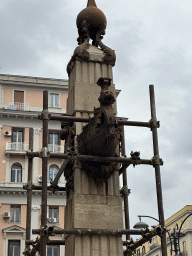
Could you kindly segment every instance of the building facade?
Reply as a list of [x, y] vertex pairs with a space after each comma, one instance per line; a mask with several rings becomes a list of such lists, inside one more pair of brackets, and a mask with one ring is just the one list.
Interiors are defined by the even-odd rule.
[[[181, 230], [185, 235], [182, 237], [180, 237], [179, 243], [182, 256], [192, 256], [192, 216], [188, 217], [182, 226]], [[167, 219], [165, 222], [165, 225], [170, 234], [174, 232], [174, 229], [178, 231], [180, 227], [183, 222], [188, 215], [192, 213], [192, 205], [186, 205], [186, 206]], [[160, 237], [156, 236], [157, 237], [153, 237], [151, 242], [147, 242], [136, 250], [136, 255], [139, 256], [144, 256], [142, 255], [151, 256], [161, 256], [161, 243]], [[171, 256], [171, 247], [170, 239], [168, 234], [168, 232], [166, 236], [167, 248], [167, 256]], [[172, 255], [176, 255], [173, 251]], [[174, 250], [174, 244], [173, 246], [172, 244], [173, 248]]]
[[[0, 256], [22, 256], [25, 248], [26, 220], [27, 199], [26, 194], [26, 190], [23, 189], [23, 185], [27, 183], [28, 159], [26, 155], [29, 145], [29, 129], [33, 127], [33, 136], [34, 140], [33, 151], [39, 151], [42, 147], [42, 121], [38, 119], [38, 114], [41, 113], [43, 105], [43, 90], [48, 90], [49, 94], [49, 112], [55, 115], [59, 115], [66, 112], [66, 101], [68, 93], [68, 82], [67, 80], [7, 75], [0, 74], [0, 79], [0, 199], [0, 230]], [[59, 228], [64, 228], [64, 212], [66, 201], [66, 197], [65, 192], [56, 192], [54, 195], [48, 191], [47, 224], [55, 225]], [[59, 132], [61, 126], [60, 122], [54, 121], [49, 121], [49, 135], [48, 140], [50, 152], [64, 152], [64, 146], [63, 141], [60, 141]], [[40, 224], [41, 204], [41, 191], [33, 191], [32, 204], [32, 229], [39, 228]], [[41, 158], [34, 158], [33, 163], [33, 184], [40, 185], [42, 181], [42, 169]], [[48, 159], [48, 186], [50, 180], [54, 178], [62, 162], [61, 159]], [[47, 246], [47, 256], [55, 256], [64, 255], [64, 246]], [[65, 180], [63, 174], [59, 182], [59, 186], [65, 186]], [[62, 235], [58, 235], [52, 239], [63, 239]], [[33, 240], [37, 236], [31, 235]]]

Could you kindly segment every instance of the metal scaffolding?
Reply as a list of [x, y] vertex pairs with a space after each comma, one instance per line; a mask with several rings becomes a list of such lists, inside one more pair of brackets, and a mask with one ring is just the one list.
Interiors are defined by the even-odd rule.
[[[51, 240], [48, 238], [54, 234], [78, 234], [82, 235], [87, 234], [95, 234], [126, 235], [126, 240], [122, 243], [128, 247], [124, 252], [124, 255], [130, 255], [137, 247], [150, 240], [154, 235], [161, 235], [161, 241], [162, 255], [167, 256], [166, 243], [166, 230], [165, 230], [163, 205], [160, 170], [160, 165], [163, 165], [163, 162], [159, 155], [157, 129], [159, 126], [156, 116], [155, 98], [154, 91], [154, 85], [149, 86], [150, 97], [151, 117], [150, 121], [146, 122], [127, 121], [127, 119], [122, 119], [116, 118], [117, 125], [122, 126], [123, 134], [120, 144], [120, 148], [121, 156], [117, 157], [106, 157], [76, 154], [54, 153], [50, 153], [48, 150], [48, 126], [49, 120], [77, 122], [89, 123], [90, 119], [71, 116], [58, 116], [50, 114], [48, 110], [48, 91], [43, 91], [43, 111], [38, 117], [42, 120], [43, 126], [43, 146], [41, 151], [33, 151], [33, 129], [30, 127], [29, 138], [29, 151], [27, 152], [28, 160], [28, 183], [22, 187], [27, 191], [27, 207], [26, 230], [26, 245], [24, 255], [36, 255], [37, 251], [42, 256], [46, 255], [46, 245], [64, 245], [66, 240]], [[120, 192], [124, 199], [125, 225], [125, 230], [112, 230], [76, 229], [64, 229], [58, 230], [51, 226], [47, 227], [47, 191], [65, 191], [67, 188], [58, 186], [58, 181], [68, 164], [68, 162], [78, 160], [84, 162], [116, 162], [121, 164], [119, 175], [122, 174], [123, 186]], [[129, 165], [151, 165], [155, 168], [156, 186], [157, 201], [160, 226], [157, 226], [151, 230], [134, 230], [130, 229], [129, 218], [128, 196], [130, 191], [127, 184], [127, 175], [126, 170]], [[132, 152], [130, 157], [125, 156], [124, 126], [134, 126], [150, 128], [152, 132], [154, 156], [150, 159], [140, 159], [140, 155], [139, 152]], [[41, 225], [39, 229], [32, 230], [32, 234], [37, 234], [40, 236], [35, 240], [31, 240], [31, 216], [32, 194], [33, 190], [42, 190], [41, 207]], [[47, 186], [47, 166], [48, 158], [58, 158], [64, 160], [55, 178], [51, 183], [50, 186]], [[36, 157], [42, 157], [42, 186], [37, 186], [32, 184], [32, 174], [33, 158]], [[144, 238], [134, 243], [129, 236], [134, 234], [140, 235]]]

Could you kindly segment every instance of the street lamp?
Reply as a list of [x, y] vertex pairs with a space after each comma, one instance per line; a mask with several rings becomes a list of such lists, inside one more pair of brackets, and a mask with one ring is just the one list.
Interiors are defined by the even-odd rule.
[[141, 217], [144, 217], [151, 218], [157, 221], [158, 222], [160, 221], [155, 218], [150, 216], [142, 215], [138, 215], [140, 222], [137, 223], [132, 227], [138, 229], [147, 228], [150, 226], [144, 222], [141, 222]]
[[187, 219], [188, 218], [192, 215], [192, 213], [190, 213], [184, 220], [181, 225], [179, 231], [178, 238], [179, 252], [180, 250], [179, 238], [181, 237], [180, 234], [180, 233], [184, 233], [180, 231], [182, 230], [181, 229], [184, 223]]
[[[175, 251], [175, 255], [181, 254], [180, 253], [180, 251], [179, 238], [185, 236], [185, 235], [182, 231], [181, 233], [181, 228], [183, 224], [186, 220], [188, 217], [192, 215], [192, 212], [190, 215], [186, 217], [181, 225], [179, 230], [174, 228], [172, 233], [170, 230], [167, 231], [170, 239], [171, 249], [171, 254], [172, 256], [172, 252]], [[140, 222], [136, 223], [133, 228], [141, 229], [142, 228], [147, 228], [149, 227], [147, 223], [141, 222], [141, 217], [144, 217], [151, 218], [159, 222], [159, 220], [153, 217], [149, 216], [142, 215], [138, 215]], [[173, 246], [174, 244], [174, 248], [173, 250]]]
[[[182, 237], [186, 235], [182, 232], [180, 232], [180, 230], [174, 228], [172, 233], [171, 231], [170, 233], [170, 230], [168, 230], [169, 238], [170, 238], [171, 250], [171, 256], [173, 251], [175, 252], [175, 255], [179, 255], [180, 253], [179, 238], [180, 237]], [[174, 250], [172, 244], [172, 242], [174, 246]]]

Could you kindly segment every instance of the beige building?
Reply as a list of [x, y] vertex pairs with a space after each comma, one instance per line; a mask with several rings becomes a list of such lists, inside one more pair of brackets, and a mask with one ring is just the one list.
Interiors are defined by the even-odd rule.
[[[34, 150], [40, 151], [42, 147], [42, 121], [38, 119], [38, 114], [41, 113], [43, 104], [43, 90], [48, 90], [49, 94], [49, 111], [54, 114], [66, 113], [66, 103], [68, 87], [68, 82], [67, 80], [5, 75], [0, 74], [0, 79], [0, 171], [0, 230], [0, 256], [22, 256], [25, 246], [26, 208], [26, 191], [22, 189], [24, 184], [27, 183], [28, 159], [26, 155], [29, 144], [29, 128], [33, 127], [34, 143]], [[66, 196], [64, 192], [56, 192], [54, 195], [48, 192], [47, 224], [55, 225], [59, 228], [64, 228], [64, 210], [66, 202]], [[60, 141], [59, 132], [61, 126], [60, 122], [53, 121], [49, 121], [49, 139], [48, 137], [49, 149], [52, 152], [63, 152], [64, 148], [63, 141]], [[39, 228], [40, 222], [41, 191], [33, 191], [32, 206], [32, 228]], [[34, 158], [33, 163], [33, 184], [40, 185], [42, 181], [41, 172], [41, 158]], [[55, 176], [61, 164], [61, 160], [57, 159], [49, 159], [48, 164], [48, 182]], [[55, 256], [64, 255], [64, 246], [48, 246], [48, 256]], [[59, 182], [59, 186], [65, 186], [65, 180], [63, 174]], [[61, 234], [52, 239], [62, 239]], [[32, 236], [33, 240], [37, 236]]]
[[[182, 254], [182, 256], [192, 256], [192, 216], [188, 217], [182, 226], [181, 231], [186, 235], [182, 237], [180, 237], [180, 250]], [[174, 228], [175, 229], [179, 229], [182, 223], [188, 215], [192, 213], [192, 205], [187, 205], [179, 211], [177, 212], [166, 220], [165, 223], [167, 230], [170, 230], [170, 233], [172, 233]], [[162, 256], [161, 252], [160, 237], [156, 236], [157, 237], [153, 237], [151, 243], [149, 242], [145, 243], [143, 246], [139, 247], [136, 251], [136, 255], [139, 256], [144, 256], [142, 255], [151, 256]], [[168, 233], [167, 234], [166, 238], [167, 244], [167, 256], [171, 256], [171, 249], [170, 239]], [[176, 255], [173, 251], [172, 255]], [[173, 248], [174, 250], [174, 246], [173, 244]]]

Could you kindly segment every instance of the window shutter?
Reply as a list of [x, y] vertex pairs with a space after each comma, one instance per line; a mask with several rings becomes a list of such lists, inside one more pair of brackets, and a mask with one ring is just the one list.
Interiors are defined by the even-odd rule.
[[14, 93], [14, 102], [23, 103], [24, 103], [24, 91], [19, 91], [15, 90]]

